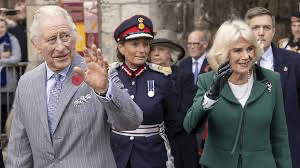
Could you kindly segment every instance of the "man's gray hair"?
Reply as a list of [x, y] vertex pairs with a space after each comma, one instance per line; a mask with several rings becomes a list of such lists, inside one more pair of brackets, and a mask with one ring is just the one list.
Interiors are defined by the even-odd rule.
[[189, 33], [189, 37], [191, 33], [196, 32], [204, 32], [204, 36], [203, 36], [201, 41], [205, 42], [210, 43], [211, 37], [211, 32], [209, 30], [203, 29], [195, 29]]
[[249, 25], [249, 22], [253, 17], [265, 15], [269, 15], [272, 19], [272, 25], [274, 29], [275, 27], [275, 18], [272, 14], [271, 11], [268, 10], [268, 9], [261, 7], [256, 7], [249, 9], [246, 14], [244, 18], [245, 22]]
[[[75, 39], [77, 38], [77, 34], [76, 27], [71, 17], [66, 10], [58, 6], [54, 5], [50, 5], [48, 6], [44, 6], [40, 8], [36, 11], [34, 15], [32, 24], [30, 30], [30, 39], [32, 40], [36, 40], [40, 38], [42, 32], [41, 29], [41, 25], [45, 19], [46, 18], [53, 16], [63, 16], [67, 22], [68, 25], [71, 30], [73, 40], [75, 37]], [[55, 20], [54, 21], [55, 23]]]

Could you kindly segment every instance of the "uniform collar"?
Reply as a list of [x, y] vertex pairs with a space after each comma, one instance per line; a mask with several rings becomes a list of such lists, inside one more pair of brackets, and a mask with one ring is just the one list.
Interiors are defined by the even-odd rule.
[[140, 66], [134, 71], [129, 68], [126, 64], [124, 64], [121, 66], [124, 73], [131, 78], [134, 78], [139, 76], [144, 72], [146, 68], [145, 64], [144, 64]]

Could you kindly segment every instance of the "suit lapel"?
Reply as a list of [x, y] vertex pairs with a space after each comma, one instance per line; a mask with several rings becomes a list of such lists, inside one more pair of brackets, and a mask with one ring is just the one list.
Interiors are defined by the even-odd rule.
[[274, 45], [272, 44], [273, 59], [274, 67], [274, 71], [280, 73], [281, 78], [282, 88], [285, 88], [285, 83], [288, 82], [287, 76], [288, 77], [289, 75], [289, 67], [286, 63], [288, 62], [284, 60], [285, 55], [282, 53], [281, 49], [279, 49]]
[[203, 62], [201, 67], [199, 75], [200, 74], [208, 72], [208, 66], [207, 68], [208, 62], [206, 58], [205, 58]]
[[70, 67], [69, 71], [67, 73], [65, 81], [61, 92], [60, 103], [58, 106], [58, 108], [55, 117], [54, 130], [54, 134], [57, 127], [64, 112], [66, 107], [75, 93], [80, 87], [82, 85], [77, 86], [73, 85], [72, 82], [72, 76], [74, 71], [73, 70], [75, 66], [81, 66], [82, 69], [83, 67], [83, 58], [77, 54], [75, 54], [73, 63], [72, 64]]
[[45, 63], [43, 63], [40, 68], [42, 69], [37, 70], [37, 77], [35, 78], [36, 82], [35, 94], [34, 98], [35, 98], [34, 102], [40, 102], [36, 104], [37, 111], [40, 116], [41, 120], [41, 124], [42, 124], [44, 128], [44, 132], [46, 133], [47, 139], [48, 139], [50, 143], [51, 141], [49, 130], [48, 119], [47, 107], [47, 103], [46, 84], [46, 67]]
[[267, 88], [266, 86], [267, 85], [261, 82], [263, 81], [257, 81], [255, 80], [252, 87], [250, 96], [249, 97], [247, 101], [247, 104], [251, 104], [249, 103], [253, 102], [261, 96]]
[[237, 100], [233, 94], [231, 89], [228, 83], [226, 83], [220, 93], [220, 96], [229, 101], [236, 104], [239, 104], [238, 100]]
[[189, 69], [187, 70], [193, 74], [194, 74], [192, 67], [192, 59], [190, 56], [187, 61], [186, 69]]
[[260, 97], [265, 92], [267, 88], [267, 84], [268, 80], [263, 72], [261, 67], [257, 65], [256, 64], [254, 69], [255, 71], [254, 78], [254, 82], [251, 91], [251, 93], [248, 99], [246, 104], [248, 104], [254, 101]]
[[280, 54], [280, 50], [277, 49], [275, 45], [272, 44], [273, 61], [274, 65], [273, 64], [274, 68], [274, 71], [279, 72], [281, 71], [282, 59], [282, 54]]

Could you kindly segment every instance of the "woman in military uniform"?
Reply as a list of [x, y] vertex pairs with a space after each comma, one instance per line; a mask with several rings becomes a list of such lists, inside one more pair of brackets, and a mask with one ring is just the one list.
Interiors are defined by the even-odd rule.
[[136, 15], [122, 22], [117, 28], [114, 33], [114, 38], [118, 44], [117, 53], [118, 59], [123, 63], [110, 69], [110, 75], [117, 75], [127, 89], [132, 98], [139, 106], [143, 112], [143, 123], [138, 129], [130, 131], [123, 131], [112, 128], [112, 132], [111, 143], [113, 152], [118, 168], [155, 168], [174, 167], [169, 140], [173, 139], [176, 117], [176, 98], [174, 85], [173, 85], [168, 73], [150, 64], [146, 64], [150, 49], [149, 43], [153, 38], [153, 26], [150, 19], [142, 15]]

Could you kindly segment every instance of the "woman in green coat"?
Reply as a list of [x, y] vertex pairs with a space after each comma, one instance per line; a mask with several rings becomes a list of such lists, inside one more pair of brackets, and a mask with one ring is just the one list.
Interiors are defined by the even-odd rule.
[[224, 22], [217, 32], [215, 38], [213, 45], [208, 55], [208, 61], [214, 71], [199, 76], [197, 85], [198, 89], [192, 106], [189, 110], [184, 120], [184, 127], [188, 133], [195, 133], [203, 124], [207, 119], [208, 123], [208, 133], [202, 157], [200, 163], [205, 168], [291, 168], [291, 162], [287, 131], [286, 121], [283, 104], [280, 76], [277, 72], [273, 72], [256, 65], [255, 62], [260, 58], [262, 50], [257, 43], [255, 36], [250, 29], [243, 21], [237, 20]]

